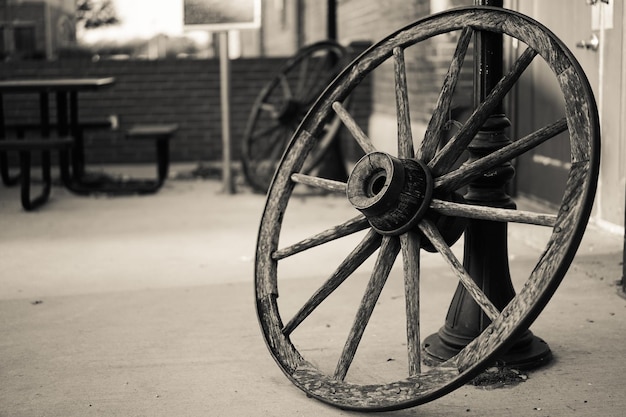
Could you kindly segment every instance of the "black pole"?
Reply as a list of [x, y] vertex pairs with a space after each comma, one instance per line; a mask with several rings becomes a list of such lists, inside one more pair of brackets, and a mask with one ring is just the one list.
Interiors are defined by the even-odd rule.
[[337, 4], [336, 0], [327, 0], [327, 39], [337, 41]]
[[[503, 309], [515, 296], [508, 263], [507, 234], [507, 223], [479, 220], [470, 220], [465, 230], [464, 255], [463, 265], [471, 277], [498, 309]], [[438, 361], [446, 360], [455, 355], [481, 333], [490, 324], [490, 320], [465, 289], [463, 285], [459, 284], [451, 303], [443, 326], [439, 331], [425, 339], [424, 350], [428, 358]], [[474, 47], [474, 105], [478, 106], [503, 76], [503, 35], [492, 32], [475, 32]], [[507, 185], [516, 173], [513, 166], [507, 162], [490, 171], [489, 176], [480, 177], [470, 184], [464, 197], [468, 203], [501, 208], [515, 209], [516, 205], [507, 192]], [[503, 104], [499, 103], [468, 147], [469, 162], [489, 154], [511, 143], [505, 132], [511, 123], [505, 115]], [[527, 330], [519, 337], [508, 351], [497, 358], [498, 364], [520, 369], [534, 368], [548, 362], [552, 354], [547, 344]], [[475, 0], [476, 5], [503, 7], [503, 0]]]
[[[338, 133], [329, 146], [324, 157], [319, 166], [319, 175], [325, 178], [341, 181], [346, 181], [348, 177], [346, 168], [343, 162], [344, 158], [342, 154], [341, 144], [339, 134]], [[338, 32], [337, 31], [337, 0], [327, 0], [327, 39], [333, 41], [337, 41]], [[334, 61], [333, 65], [337, 63]]]

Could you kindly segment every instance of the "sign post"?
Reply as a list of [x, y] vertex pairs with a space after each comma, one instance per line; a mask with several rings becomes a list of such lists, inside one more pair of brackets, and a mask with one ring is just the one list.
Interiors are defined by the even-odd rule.
[[230, 194], [235, 193], [234, 183], [232, 178], [231, 153], [231, 137], [230, 114], [230, 99], [231, 95], [230, 78], [230, 61], [228, 52], [229, 46], [229, 38], [228, 31], [220, 31], [219, 36], [220, 81], [221, 118], [222, 126], [222, 170], [223, 192]]
[[183, 0], [184, 27], [189, 30], [202, 30], [219, 33], [220, 87], [221, 116], [222, 128], [222, 171], [223, 191], [229, 195], [235, 192], [232, 173], [230, 107], [231, 90], [230, 85], [230, 67], [228, 30], [258, 29], [260, 25], [260, 0]]

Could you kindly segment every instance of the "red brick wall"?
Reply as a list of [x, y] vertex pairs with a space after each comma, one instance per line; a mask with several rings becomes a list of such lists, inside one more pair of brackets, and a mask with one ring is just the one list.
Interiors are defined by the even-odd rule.
[[[81, 76], [114, 76], [117, 83], [111, 88], [95, 93], [89, 92], [79, 93], [80, 119], [85, 120], [102, 120], [111, 115], [119, 115], [121, 129], [135, 123], [179, 123], [180, 129], [172, 143], [170, 153], [173, 161], [221, 160], [222, 149], [219, 70], [219, 62], [215, 60], [104, 61], [96, 62], [73, 60], [51, 62], [12, 62], [0, 64], [0, 78], [58, 77]], [[231, 103], [232, 147], [233, 158], [239, 158], [240, 144], [250, 110], [259, 91], [276, 73], [285, 58], [266, 58], [262, 59], [244, 59], [231, 61], [232, 94]], [[120, 132], [103, 131], [86, 135], [87, 161], [95, 163], [124, 163], [149, 161], [153, 159], [151, 146], [135, 143], [129, 144]], [[7, 122], [34, 120], [38, 113], [37, 97], [22, 95], [4, 95], [4, 106]], [[54, 98], [50, 97], [50, 102], [54, 116]]]

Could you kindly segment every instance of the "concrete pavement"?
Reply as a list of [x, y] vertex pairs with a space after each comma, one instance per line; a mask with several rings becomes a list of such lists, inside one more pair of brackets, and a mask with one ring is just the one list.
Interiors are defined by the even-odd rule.
[[[253, 260], [257, 230], [265, 199], [242, 188], [236, 195], [223, 194], [218, 180], [171, 180], [154, 196], [109, 198], [79, 197], [55, 186], [50, 202], [36, 213], [22, 212], [17, 189], [0, 188], [0, 417], [41, 416], [336, 416], [361, 415], [333, 408], [308, 398], [285, 378], [268, 353], [258, 327], [253, 292]], [[626, 367], [626, 300], [618, 296], [616, 283], [621, 277], [621, 236], [611, 235], [591, 225], [567, 277], [531, 330], [548, 341], [556, 358], [550, 365], [528, 373], [528, 379], [512, 387], [489, 389], [467, 385], [431, 403], [410, 409], [383, 414], [387, 416], [622, 416], [626, 409], [623, 384]], [[333, 216], [342, 217], [348, 210], [327, 197], [306, 197], [293, 203], [302, 206], [301, 216], [290, 220], [308, 230], [317, 230]], [[315, 285], [316, 264], [300, 265], [292, 271], [297, 276], [286, 284], [285, 291], [306, 296]], [[510, 245], [512, 267], [536, 249], [537, 234], [520, 232]], [[435, 286], [424, 303], [445, 312], [452, 295], [448, 286]], [[382, 310], [403, 291], [393, 286], [381, 299]], [[445, 317], [437, 315], [425, 332], [437, 330]], [[448, 268], [434, 260], [433, 272]]]

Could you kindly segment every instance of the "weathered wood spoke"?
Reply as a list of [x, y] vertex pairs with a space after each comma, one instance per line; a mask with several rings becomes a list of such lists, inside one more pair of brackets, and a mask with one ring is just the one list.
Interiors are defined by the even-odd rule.
[[311, 104], [319, 95], [322, 90], [326, 87], [330, 71], [334, 67], [333, 58], [339, 59], [331, 52], [327, 52], [323, 57], [317, 56], [309, 57], [308, 61], [314, 60], [314, 64], [310, 70], [308, 65], [307, 68], [308, 72], [300, 79], [304, 81], [304, 84], [299, 91], [298, 96], [303, 103]]
[[385, 236], [382, 241], [380, 251], [371, 277], [366, 289], [354, 322], [334, 373], [335, 380], [344, 380], [344, 379], [353, 360], [357, 349], [366, 327], [395, 260], [400, 250], [399, 238]]
[[299, 173], [295, 173], [291, 175], [292, 181], [305, 185], [334, 192], [346, 192], [346, 183], [339, 181], [322, 178]]
[[280, 84], [281, 85], [283, 89], [284, 97], [287, 99], [291, 99], [294, 97], [293, 93], [289, 84], [289, 82], [285, 74], [279, 74], [279, 78]]
[[251, 138], [251, 139], [255, 141], [266, 136], [267, 135], [273, 133], [278, 129], [281, 128], [281, 125], [275, 122], [269, 126], [255, 133]]
[[406, 71], [403, 49], [397, 47], [393, 49], [395, 86], [396, 96], [396, 111], [397, 121], [398, 143], [398, 156], [401, 158], [414, 158], [413, 141], [411, 126]]
[[343, 123], [365, 153], [370, 153], [376, 151], [376, 149], [373, 145], [370, 139], [363, 131], [349, 113], [343, 106], [340, 102], [333, 102], [332, 107]]
[[428, 164], [432, 171], [434, 176], [438, 176], [450, 170], [453, 165], [467, 147], [478, 131], [498, 104], [502, 101], [504, 97], [518, 80], [537, 54], [535, 50], [528, 47], [515, 63], [509, 73], [504, 76], [494, 87], [485, 99], [475, 110], [463, 126], [453, 137], [435, 156]]
[[554, 227], [557, 215], [511, 209], [507, 209], [484, 206], [465, 204], [433, 199], [429, 207], [443, 215], [493, 221], [521, 223], [542, 226]]
[[311, 60], [311, 56], [307, 56], [299, 66], [299, 74], [297, 77], [298, 82], [295, 91], [296, 97], [303, 98], [306, 91], [305, 87], [309, 78], [309, 68]]
[[260, 153], [259, 151], [258, 159], [263, 160], [267, 160], [272, 161], [277, 163], [285, 147], [285, 143], [288, 139], [288, 132], [282, 124], [279, 128], [273, 131], [269, 141], [267, 142], [271, 145], [265, 147]]
[[359, 244], [345, 259], [334, 272], [331, 276], [310, 298], [284, 327], [282, 330], [283, 334], [287, 336], [293, 332], [297, 327], [305, 319], [361, 265], [379, 248], [381, 241], [381, 236], [372, 230], [371, 230]]
[[503, 163], [511, 160], [563, 132], [567, 130], [568, 126], [565, 117], [558, 121], [542, 128], [494, 152], [471, 163], [466, 164], [454, 171], [448, 173], [440, 177], [435, 180], [435, 188], [441, 191], [453, 191], [466, 185], [486, 171]]
[[264, 102], [259, 105], [259, 109], [266, 112], [270, 113], [272, 117], [276, 116], [278, 112], [275, 104]]
[[441, 132], [449, 116], [451, 102], [465, 57], [473, 32], [471, 28], [467, 27], [462, 30], [451, 62], [445, 78], [433, 113], [426, 130], [422, 145], [418, 150], [417, 158], [426, 162], [430, 161], [436, 153], [439, 142]]
[[491, 302], [473, 280], [453, 253], [439, 232], [434, 224], [427, 220], [423, 220], [419, 225], [419, 228], [442, 256], [452, 269], [457, 277], [468, 292], [489, 318], [493, 321], [499, 316], [499, 311]]
[[367, 220], [363, 215], [359, 215], [343, 223], [331, 228], [325, 230], [317, 234], [294, 244], [278, 250], [272, 253], [272, 259], [277, 260], [283, 259], [309, 249], [349, 235], [365, 229], [369, 227], [369, 224]]
[[420, 322], [419, 298], [420, 266], [420, 236], [412, 230], [400, 236], [402, 250], [405, 292], [407, 339], [408, 363], [410, 377], [419, 374], [421, 370]]

